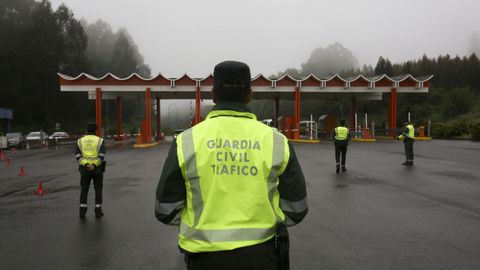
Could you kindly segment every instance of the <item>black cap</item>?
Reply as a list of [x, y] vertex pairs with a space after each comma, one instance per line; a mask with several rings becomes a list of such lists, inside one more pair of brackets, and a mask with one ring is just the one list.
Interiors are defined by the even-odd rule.
[[87, 126], [87, 131], [90, 132], [95, 132], [97, 130], [97, 126], [96, 123], [89, 123]]
[[251, 78], [250, 69], [248, 65], [244, 63], [236, 61], [225, 61], [216, 65], [214, 69], [214, 88], [218, 89], [229, 88], [250, 88], [251, 84]]

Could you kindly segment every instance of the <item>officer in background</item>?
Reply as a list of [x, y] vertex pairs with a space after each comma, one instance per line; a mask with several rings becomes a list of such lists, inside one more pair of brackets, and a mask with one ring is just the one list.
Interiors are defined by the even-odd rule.
[[79, 215], [80, 219], [84, 219], [87, 211], [87, 199], [90, 183], [93, 178], [93, 182], [95, 191], [95, 217], [102, 217], [104, 214], [101, 207], [102, 203], [103, 175], [105, 168], [105, 163], [104, 159], [105, 155], [105, 147], [103, 139], [95, 135], [97, 127], [96, 124], [89, 124], [87, 128], [87, 135], [78, 140], [76, 145], [75, 156], [79, 163], [79, 169], [81, 176], [81, 182], [80, 180], [81, 187], [80, 202]]
[[247, 105], [251, 96], [251, 77], [248, 65], [235, 61], [226, 61], [214, 66], [214, 86], [212, 90], [213, 100], [216, 104], [205, 120], [180, 134], [173, 142], [163, 168], [156, 192], [155, 217], [163, 223], [180, 226], [178, 246], [184, 254], [188, 269], [222, 270], [227, 269], [259, 269], [264, 270], [289, 269], [287, 225], [292, 226], [302, 221], [308, 211], [304, 176], [292, 146], [283, 134], [259, 122]]
[[413, 147], [414, 141], [415, 143], [414, 134], [414, 127], [412, 123], [410, 122], [406, 122], [404, 126], [404, 130], [403, 131], [397, 138], [399, 140], [403, 139], [404, 145], [405, 150], [406, 160], [402, 165], [409, 166], [413, 166], [414, 156]]
[[[350, 138], [349, 134], [349, 130], [345, 125], [345, 121], [346, 120], [342, 119], [340, 121], [340, 125], [334, 129], [334, 139], [335, 151], [336, 169], [336, 173], [339, 174], [341, 169], [342, 173], [347, 171], [345, 164], [346, 164], [346, 155], [348, 143], [349, 138]], [[341, 160], [341, 168], [340, 165], [340, 158]]]

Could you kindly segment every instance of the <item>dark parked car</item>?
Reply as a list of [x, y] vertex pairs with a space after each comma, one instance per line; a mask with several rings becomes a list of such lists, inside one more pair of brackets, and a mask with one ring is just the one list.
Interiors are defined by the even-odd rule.
[[15, 148], [20, 149], [25, 147], [26, 143], [26, 139], [24, 135], [22, 133], [18, 132], [13, 132], [11, 133], [7, 133], [6, 135], [8, 143], [8, 148]]

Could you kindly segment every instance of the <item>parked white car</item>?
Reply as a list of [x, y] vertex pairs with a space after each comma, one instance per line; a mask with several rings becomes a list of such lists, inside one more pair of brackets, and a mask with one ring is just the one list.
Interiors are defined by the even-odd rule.
[[34, 131], [36, 132], [31, 132], [27, 135], [26, 140], [27, 149], [30, 149], [30, 147], [35, 146], [44, 146], [48, 145], [48, 136], [46, 132], [42, 131]]
[[50, 139], [65, 139], [70, 137], [68, 133], [64, 132], [55, 132], [48, 137]]

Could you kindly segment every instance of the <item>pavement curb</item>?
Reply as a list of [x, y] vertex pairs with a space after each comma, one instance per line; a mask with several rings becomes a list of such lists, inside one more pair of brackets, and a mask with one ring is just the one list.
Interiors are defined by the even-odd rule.
[[[396, 138], [388, 136], [376, 136], [377, 139], [386, 140], [396, 140]], [[413, 139], [420, 141], [428, 141], [434, 139], [431, 137], [416, 137]]]
[[376, 139], [365, 139], [359, 138], [355, 138], [351, 140], [354, 142], [376, 142]]
[[432, 137], [415, 137], [415, 140], [427, 141], [432, 140]]
[[391, 136], [375, 136], [376, 139], [387, 140], [395, 140], [397, 139]]
[[319, 140], [314, 140], [298, 139], [289, 139], [289, 141], [301, 143], [318, 143], [321, 141]]
[[146, 148], [155, 146], [161, 143], [159, 142], [154, 142], [156, 143], [142, 144], [134, 144], [133, 147], [136, 148]]

